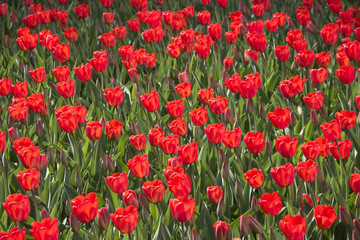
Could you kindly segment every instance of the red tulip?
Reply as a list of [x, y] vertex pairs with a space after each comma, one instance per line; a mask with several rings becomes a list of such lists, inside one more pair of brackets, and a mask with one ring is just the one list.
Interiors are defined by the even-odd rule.
[[301, 78], [300, 76], [296, 76], [289, 79], [290, 80], [285, 80], [280, 82], [279, 89], [282, 94], [285, 98], [289, 98], [295, 96], [295, 95], [300, 93], [304, 91], [305, 78]]
[[287, 127], [290, 123], [290, 113], [288, 108], [283, 109], [279, 107], [274, 108], [274, 112], [269, 112], [267, 115], [269, 119], [276, 128], [283, 129]]
[[343, 111], [335, 113], [336, 120], [341, 124], [342, 129], [346, 129], [347, 130], [351, 128], [355, 125], [356, 121], [356, 113], [353, 111], [341, 110]]
[[124, 39], [127, 33], [126, 27], [122, 26], [118, 26], [120, 27], [116, 27], [112, 30], [117, 40], [118, 39]]
[[316, 224], [319, 228], [324, 229], [329, 229], [334, 222], [336, 221], [337, 217], [335, 214], [335, 212], [332, 206], [317, 205], [314, 211], [314, 215]]
[[208, 139], [211, 144], [218, 144], [222, 142], [225, 135], [225, 125], [223, 124], [216, 123], [214, 124], [210, 124], [205, 128], [204, 129], [206, 135]]
[[122, 196], [123, 200], [126, 206], [133, 206], [137, 208], [139, 207], [139, 201], [136, 194], [133, 190], [128, 190], [124, 192], [123, 191]]
[[158, 128], [152, 128], [154, 129], [150, 129], [148, 134], [148, 138], [151, 145], [155, 147], [158, 146], [159, 146], [160, 140], [160, 138], [164, 136], [164, 133], [162, 129]]
[[209, 88], [205, 89], [200, 89], [198, 92], [198, 97], [201, 103], [205, 105], [209, 104], [209, 100], [213, 98], [214, 97], [214, 93], [212, 88]]
[[84, 18], [88, 17], [89, 13], [89, 6], [85, 4], [81, 5], [79, 5], [74, 8], [75, 12], [78, 17], [78, 18], [82, 19], [86, 19]]
[[31, 189], [36, 189], [38, 186], [40, 178], [40, 172], [35, 169], [37, 168], [32, 168], [24, 171], [20, 171], [17, 175], [17, 178], [22, 188], [26, 191], [33, 190]]
[[12, 221], [24, 221], [27, 219], [30, 212], [30, 206], [29, 197], [26, 195], [25, 195], [17, 193], [9, 195], [8, 195], [4, 203], [3, 202], [3, 207]]
[[182, 166], [170, 167], [171, 166], [167, 167], [163, 170], [163, 172], [164, 176], [167, 182], [168, 181], [173, 177], [173, 175], [175, 176], [176, 174], [180, 174], [184, 173], [184, 168], [183, 170]]
[[67, 98], [72, 97], [75, 93], [75, 83], [73, 79], [71, 79], [67, 82], [60, 82], [56, 84], [57, 89], [61, 96], [65, 98]]
[[92, 72], [91, 65], [88, 63], [84, 64], [86, 65], [79, 65], [78, 67], [74, 67], [73, 69], [75, 72], [77, 76], [80, 80], [84, 82], [92, 78]]
[[207, 197], [210, 203], [213, 204], [218, 204], [221, 199], [223, 199], [223, 192], [222, 187], [218, 186], [211, 186], [206, 189], [206, 191]]
[[187, 133], [188, 129], [186, 121], [182, 118], [178, 118], [174, 120], [173, 120], [168, 126], [170, 130], [173, 134], [178, 136], [181, 137]]
[[119, 230], [122, 233], [129, 233], [133, 232], [136, 227], [138, 223], [138, 218], [139, 218], [137, 209], [133, 206], [129, 206], [125, 208], [120, 208], [116, 209], [114, 213], [110, 215], [112, 220], [115, 225]]
[[352, 145], [352, 141], [348, 140], [350, 139], [345, 139], [342, 141], [337, 141], [339, 148], [338, 150], [336, 143], [333, 143], [329, 144], [331, 153], [335, 159], [340, 160], [339, 153], [339, 149], [341, 154], [341, 159], [346, 159], [350, 157], [351, 149]]
[[181, 83], [175, 86], [175, 89], [178, 94], [181, 98], [185, 98], [189, 96], [191, 93], [191, 83], [189, 82], [184, 82], [182, 83]]
[[[39, 68], [32, 70], [29, 71], [29, 73], [32, 78], [36, 83], [40, 83], [45, 81], [46, 79], [46, 73], [44, 68], [43, 67], [39, 67]], [[11, 80], [10, 83], [11, 85]], [[3, 79], [5, 79], [4, 77]]]
[[291, 163], [287, 163], [287, 164], [281, 166], [277, 168], [273, 167], [270, 171], [271, 175], [275, 182], [279, 187], [283, 187], [291, 185], [293, 183], [294, 179], [295, 172], [294, 167]]
[[61, 62], [68, 61], [70, 57], [70, 49], [69, 44], [66, 44], [66, 45], [64, 43], [56, 45], [53, 49], [53, 54], [56, 59]]
[[360, 174], [358, 173], [353, 173], [350, 178], [350, 185], [353, 191], [357, 194], [359, 194], [360, 192]]
[[71, 200], [72, 211], [79, 221], [83, 223], [86, 223], [96, 218], [98, 207], [98, 200], [96, 194], [97, 193], [92, 192], [85, 196], [79, 196]]
[[185, 106], [183, 100], [172, 100], [174, 101], [169, 101], [166, 106], [166, 109], [169, 114], [172, 118], [177, 118], [182, 116], [184, 111]]
[[267, 193], [263, 194], [259, 200], [258, 201], [258, 202], [260, 206], [266, 214], [271, 215], [277, 215], [280, 211], [282, 207], [282, 201], [280, 195], [276, 192], [271, 193], [273, 194]]
[[186, 165], [196, 162], [198, 157], [198, 144], [197, 142], [193, 142], [188, 145], [183, 145], [178, 147], [177, 150], [178, 157], [181, 158], [181, 162]]
[[[0, 81], [0, 95], [2, 96], [9, 95], [7, 94], [11, 93], [11, 80], [10, 78], [6, 79], [7, 78], [1, 78]], [[29, 72], [31, 72], [30, 70]]]
[[141, 102], [142, 104], [148, 112], [152, 112], [156, 111], [159, 107], [160, 106], [159, 102], [159, 98], [158, 94], [155, 90], [153, 91], [145, 94], [141, 96]]
[[256, 32], [252, 32], [245, 35], [247, 43], [256, 51], [260, 51], [260, 52], [265, 50], [266, 46], [266, 35]]
[[103, 22], [108, 25], [112, 24], [113, 23], [114, 15], [113, 13], [105, 12], [103, 14]]
[[106, 182], [109, 187], [114, 193], [118, 193], [120, 194], [124, 192], [128, 187], [128, 181], [127, 174], [124, 172], [120, 173], [115, 173], [111, 176], [106, 177]]
[[303, 39], [302, 31], [300, 30], [290, 30], [292, 31], [288, 31], [286, 39], [287, 44], [292, 48], [294, 47], [293, 44], [295, 42]]
[[306, 232], [306, 219], [300, 216], [301, 215], [290, 216], [292, 215], [287, 215], [279, 222], [280, 227], [284, 234], [287, 239], [292, 240], [300, 240], [305, 236]]
[[159, 140], [159, 144], [161, 148], [165, 154], [174, 154], [176, 153], [176, 149], [179, 144], [179, 139], [177, 135], [173, 135], [171, 136], [161, 137]]
[[144, 155], [137, 155], [133, 158], [128, 161], [127, 165], [130, 170], [136, 177], [141, 178], [148, 175], [149, 173], [149, 163], [148, 159], [147, 154], [142, 154]]
[[251, 153], [260, 153], [263, 149], [265, 145], [265, 142], [263, 138], [263, 134], [260, 132], [259, 131], [254, 133], [249, 131], [245, 136], [244, 139], [244, 141], [248, 149]]
[[310, 159], [315, 159], [319, 156], [320, 152], [320, 143], [316, 141], [307, 141], [309, 142], [305, 142], [301, 147], [301, 149], [305, 157], [305, 158]]
[[46, 240], [51, 239], [55, 240], [58, 239], [59, 235], [58, 220], [57, 218], [52, 219], [50, 218], [46, 218], [39, 222], [35, 222], [37, 221], [32, 222], [32, 227], [29, 231], [34, 238], [36, 240]]
[[89, 121], [86, 125], [85, 132], [86, 136], [91, 140], [96, 140], [100, 138], [102, 133], [103, 128], [103, 124], [99, 122], [95, 121]]
[[145, 149], [146, 147], [146, 139], [144, 134], [142, 132], [141, 134], [133, 135], [130, 136], [129, 139], [131, 145], [134, 149], [136, 151], [140, 151]]
[[[68, 79], [70, 75], [70, 71], [68, 66], [64, 65], [66, 66], [60, 66], [52, 70], [53, 73], [56, 79], [60, 82], [66, 82]], [[44, 71], [44, 78], [45, 76], [45, 69]]]
[[321, 129], [325, 137], [330, 141], [335, 141], [340, 138], [341, 138], [341, 125], [337, 120], [333, 120], [329, 123], [325, 123], [321, 125], [320, 126]]
[[227, 240], [229, 235], [229, 224], [224, 221], [217, 221], [213, 226], [213, 227], [215, 231], [215, 235], [217, 240]]
[[146, 197], [150, 202], [157, 203], [161, 201], [165, 193], [165, 188], [161, 180], [155, 180], [153, 181], [148, 181], [143, 184], [142, 189]]
[[289, 58], [290, 56], [290, 52], [288, 47], [284, 45], [285, 46], [277, 46], [274, 50], [276, 56], [278, 60], [282, 62], [286, 62]]
[[208, 25], [210, 21], [211, 15], [209, 11], [201, 11], [203, 12], [199, 12], [197, 13], [197, 17], [198, 19], [200, 24], [203, 25]]
[[106, 123], [106, 133], [110, 140], [116, 140], [120, 136], [122, 129], [122, 123], [114, 119]]
[[315, 54], [315, 59], [319, 66], [323, 68], [327, 67], [330, 63], [331, 57], [331, 53], [329, 52], [323, 52]]
[[263, 173], [261, 169], [259, 169], [253, 168], [255, 169], [248, 170], [244, 175], [245, 178], [248, 184], [254, 188], [258, 188], [262, 186], [263, 184], [264, 178]]
[[20, 232], [20, 229], [17, 227], [13, 227], [9, 232], [5, 232], [5, 231], [0, 232], [0, 239], [5, 240], [25, 240], [25, 236], [26, 230], [24, 227]]
[[228, 148], [232, 148], [236, 147], [240, 145], [241, 139], [242, 130], [239, 128], [235, 128], [234, 130], [230, 131], [225, 131], [224, 137], [222, 143], [223, 141], [224, 145], [228, 147]]
[[349, 65], [347, 66], [341, 66], [340, 69], [339, 69], [335, 71], [337, 76], [341, 83], [346, 84], [350, 84], [354, 81], [355, 77], [355, 70], [353, 66]]
[[276, 140], [276, 147], [278, 151], [283, 157], [288, 158], [289, 158], [295, 155], [297, 147], [298, 142], [298, 138], [296, 137], [295, 136], [292, 140], [288, 134], [285, 136], [279, 136]]
[[186, 173], [182, 173], [180, 174], [173, 174], [169, 180], [167, 184], [170, 191], [171, 192], [176, 196], [174, 197], [186, 196], [184, 197], [188, 196], [191, 190], [191, 181], [189, 175]]
[[220, 115], [220, 114], [224, 113], [225, 110], [227, 106], [228, 102], [227, 98], [221, 97], [223, 96], [218, 96], [218, 97], [210, 99], [209, 102], [209, 106], [211, 110], [212, 111], [216, 114]]
[[317, 91], [314, 93], [310, 93], [306, 96], [303, 97], [303, 99], [307, 106], [312, 109], [316, 110], [321, 108], [324, 102], [324, 97], [322, 92], [321, 91]]
[[210, 36], [213, 40], [220, 39], [221, 37], [221, 32], [222, 28], [220, 24], [219, 23], [215, 23], [215, 24], [208, 25], [207, 28], [208, 32]]
[[337, 29], [334, 23], [329, 23], [331, 24], [324, 25], [320, 32], [321, 37], [324, 43], [328, 45], [333, 45], [337, 40]]
[[315, 180], [317, 176], [318, 172], [318, 167], [315, 161], [309, 159], [305, 162], [299, 162], [295, 169], [300, 178], [305, 182], [311, 182]]
[[190, 112], [189, 113], [191, 119], [194, 125], [195, 124], [197, 126], [201, 126], [207, 122], [207, 108], [200, 107], [196, 109], [195, 109]]
[[175, 199], [170, 199], [169, 203], [171, 212], [174, 217], [176, 221], [183, 222], [185, 222], [189, 220], [194, 215], [195, 209], [195, 201], [193, 198], [179, 197]]
[[309, 67], [313, 64], [315, 56], [314, 51], [306, 50], [302, 50], [304, 51], [301, 51], [297, 54], [295, 56], [295, 60], [298, 66], [301, 67]]

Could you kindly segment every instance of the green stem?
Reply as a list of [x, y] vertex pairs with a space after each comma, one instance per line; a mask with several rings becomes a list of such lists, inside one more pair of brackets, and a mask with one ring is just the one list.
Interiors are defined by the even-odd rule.
[[182, 232], [182, 240], [183, 240], [187, 239], [185, 237], [185, 222], [182, 222], [182, 228], [181, 226]]

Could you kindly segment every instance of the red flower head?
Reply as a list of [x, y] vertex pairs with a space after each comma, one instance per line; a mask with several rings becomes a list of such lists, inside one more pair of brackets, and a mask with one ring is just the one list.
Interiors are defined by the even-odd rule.
[[194, 41], [195, 33], [194, 34], [194, 29], [190, 29], [188, 30], [184, 30], [180, 32], [180, 36], [182, 41], [183, 41], [184, 44], [188, 45]]
[[142, 132], [141, 134], [133, 135], [130, 136], [129, 139], [131, 145], [134, 149], [136, 151], [140, 151], [145, 149], [146, 147], [146, 138], [144, 134]]
[[133, 158], [128, 161], [127, 165], [132, 173], [136, 176], [136, 177], [141, 178], [148, 175], [149, 173], [149, 163], [147, 154], [142, 154], [144, 155], [137, 155]]
[[117, 87], [113, 88], [115, 89], [107, 88], [109, 89], [105, 89], [104, 96], [107, 101], [108, 102], [110, 106], [119, 106], [122, 102], [124, 98], [123, 94], [123, 90], [121, 88]]
[[289, 58], [290, 56], [290, 52], [288, 47], [284, 45], [285, 46], [277, 46], [274, 50], [276, 56], [278, 60], [282, 62], [286, 62]]
[[228, 147], [228, 148], [232, 148], [236, 147], [240, 145], [241, 139], [242, 130], [239, 128], [235, 128], [234, 130], [230, 131], [225, 131], [224, 137], [222, 143], [223, 141], [224, 145]]
[[176, 153], [176, 149], [179, 144], [179, 140], [177, 135], [173, 135], [171, 136], [161, 137], [159, 140], [159, 144], [161, 149], [162, 149], [165, 154], [174, 154]]
[[313, 64], [315, 56], [314, 51], [306, 50], [302, 50], [304, 51], [301, 51], [297, 54], [295, 56], [295, 60], [298, 66], [301, 67], [309, 67]]
[[208, 139], [211, 144], [218, 144], [222, 142], [225, 135], [225, 125], [223, 124], [216, 123], [214, 124], [210, 124], [205, 128], [204, 129], [206, 135]]
[[22, 19], [24, 23], [28, 28], [32, 29], [34, 28], [40, 24], [40, 21], [39, 14], [35, 13], [34, 14], [30, 14], [25, 17]]
[[298, 41], [303, 39], [302, 31], [300, 30], [290, 30], [292, 31], [288, 31], [286, 39], [287, 44], [292, 48], [295, 46], [293, 44]]
[[234, 63], [233, 62], [233, 58], [231, 57], [226, 57], [225, 59], [224, 57], [223, 64], [223, 65], [225, 69], [227, 72], [231, 72], [233, 68]]
[[168, 125], [168, 126], [170, 130], [173, 134], [179, 136], [177, 137], [181, 137], [187, 133], [188, 129], [186, 121], [182, 118], [178, 118], [174, 120]]
[[67, 82], [60, 82], [56, 84], [58, 92], [59, 92], [62, 97], [67, 98], [72, 97], [74, 95], [75, 91], [75, 83], [73, 79], [71, 79]]
[[137, 208], [139, 207], [139, 201], [136, 194], [133, 190], [128, 190], [124, 192], [123, 191], [122, 196], [123, 200], [126, 206], [133, 206]]
[[9, 195], [8, 196], [3, 204], [3, 207], [12, 221], [24, 221], [27, 219], [30, 212], [30, 206], [29, 197], [26, 195], [25, 195], [17, 193]]
[[[66, 66], [60, 66], [52, 70], [53, 73], [56, 79], [60, 82], [66, 82], [68, 79], [70, 75], [70, 72], [69, 67], [65, 65]], [[44, 73], [45, 75], [45, 71], [44, 69]], [[44, 79], [45, 81], [45, 78]]]
[[11, 91], [15, 98], [23, 98], [27, 96], [28, 94], [28, 82], [17, 82], [16, 84], [11, 87]]
[[231, 44], [235, 44], [238, 38], [237, 35], [237, 33], [233, 31], [229, 31], [225, 33], [225, 36], [227, 43]]
[[247, 23], [246, 25], [248, 29], [249, 33], [256, 32], [260, 34], [264, 33], [263, 32], [263, 21], [261, 20], [257, 21], [254, 21], [250, 23]]
[[338, 121], [334, 119], [329, 123], [325, 123], [321, 125], [320, 126], [321, 129], [325, 137], [330, 141], [335, 141], [340, 138], [341, 138], [341, 125]]
[[183, 100], [172, 100], [174, 101], [169, 101], [166, 106], [166, 109], [169, 114], [172, 118], [177, 118], [182, 116], [184, 111], [185, 106]]
[[323, 68], [327, 67], [330, 63], [331, 57], [331, 53], [329, 52], [323, 52], [315, 54], [315, 59], [319, 66]]
[[217, 2], [219, 6], [220, 7], [224, 7], [228, 6], [228, 0], [217, 0]]
[[126, 172], [121, 172], [123, 173], [115, 173], [111, 176], [106, 177], [106, 182], [110, 189], [115, 193], [121, 194], [122, 193], [128, 188], [128, 180]]
[[195, 51], [200, 58], [206, 58], [210, 53], [210, 45], [209, 43], [205, 41], [200, 41], [202, 42], [197, 43], [194, 45]]
[[318, 174], [318, 167], [315, 161], [314, 161], [310, 159], [305, 162], [299, 162], [295, 169], [300, 178], [305, 182], [311, 182], [315, 180]]
[[196, 126], [201, 126], [207, 122], [207, 108], [199, 107], [199, 108], [192, 110], [189, 114], [192, 121]]
[[8, 107], [8, 111], [10, 115], [10, 117], [16, 121], [21, 121], [26, 119], [29, 113], [28, 106], [27, 102], [24, 104], [21, 103], [17, 104], [12, 105], [14, 106]]
[[248, 170], [244, 175], [245, 178], [249, 185], [253, 187], [254, 188], [258, 188], [263, 185], [264, 178], [263, 173], [261, 169], [259, 169], [253, 168], [255, 169]]
[[276, 140], [276, 147], [278, 151], [283, 157], [288, 158], [289, 158], [295, 155], [297, 147], [298, 142], [298, 138], [296, 137], [292, 139], [291, 139], [289, 135], [288, 134], [285, 136], [279, 136]]
[[258, 202], [260, 206], [266, 214], [271, 215], [277, 215], [280, 211], [282, 207], [282, 201], [280, 195], [276, 192], [271, 193], [266, 193], [262, 195]]
[[177, 149], [177, 153], [182, 163], [186, 165], [196, 162], [198, 157], [198, 144], [197, 142], [193, 142], [188, 145], [183, 145], [178, 147]]
[[94, 57], [88, 60], [91, 65], [92, 68], [97, 72], [103, 72], [107, 68], [108, 62], [107, 55], [103, 56]]
[[284, 187], [288, 186], [292, 184], [294, 180], [295, 172], [294, 166], [290, 163], [288, 163], [286, 164], [281, 166], [277, 168], [273, 167], [270, 171], [271, 175], [275, 182], [279, 187]]
[[[343, 141], [337, 141], [337, 143], [338, 143], [341, 155], [341, 159], [345, 159], [349, 158], [351, 151], [352, 143], [353, 142], [348, 139], [344, 139]], [[329, 144], [331, 153], [335, 159], [340, 160], [339, 153], [339, 151], [336, 145], [336, 143], [331, 143], [332, 144]]]
[[35, 169], [37, 168], [32, 168], [24, 171], [20, 171], [17, 175], [17, 178], [22, 188], [26, 191], [33, 190], [31, 189], [36, 189], [38, 186], [40, 178], [40, 172]]
[[343, 111], [335, 113], [336, 120], [341, 124], [342, 129], [346, 129], [346, 130], [351, 128], [355, 125], [356, 121], [356, 113], [353, 111], [341, 110]]
[[255, 16], [256, 17], [262, 17], [264, 13], [264, 4], [254, 4], [254, 6], [253, 4], [251, 8], [253, 12], [253, 13]]
[[98, 200], [96, 194], [97, 193], [92, 192], [85, 196], [79, 196], [71, 200], [72, 211], [79, 221], [83, 223], [86, 223], [92, 220], [97, 216], [98, 204]]
[[112, 220], [115, 225], [119, 230], [122, 233], [129, 233], [133, 232], [136, 227], [137, 226], [139, 217], [138, 212], [136, 207], [132, 206], [129, 206], [125, 208], [120, 208], [116, 209], [114, 213], [110, 215]]
[[181, 83], [175, 86], [175, 89], [179, 96], [183, 98], [184, 98], [188, 97], [191, 93], [191, 83], [189, 82], [184, 82], [182, 83]]
[[158, 128], [152, 128], [154, 129], [150, 129], [148, 134], [148, 138], [151, 145], [155, 147], [158, 146], [159, 146], [160, 138], [164, 136], [164, 133], [162, 129]]
[[[45, 81], [46, 79], [46, 72], [44, 68], [43, 67], [39, 67], [39, 68], [32, 70], [29, 71], [29, 73], [32, 78], [36, 83], [40, 83]], [[10, 82], [11, 84], [11, 81]]]
[[159, 99], [159, 97], [157, 91], [153, 90], [153, 91], [149, 93], [146, 93], [140, 97], [141, 101], [142, 104], [148, 112], [153, 112], [160, 108]]
[[25, 240], [25, 236], [26, 230], [24, 227], [22, 231], [17, 227], [13, 227], [9, 232], [5, 232], [5, 231], [0, 232], [0, 239], [9, 240]]
[[171, 192], [176, 196], [174, 197], [179, 197], [184, 196], [184, 197], [188, 196], [191, 190], [191, 181], [189, 175], [186, 173], [176, 173], [178, 174], [173, 174], [170, 178], [167, 184], [170, 191]]
[[353, 66], [349, 65], [347, 66], [341, 66], [340, 69], [339, 69], [335, 71], [338, 78], [341, 82], [341, 83], [346, 84], [350, 84], [354, 81], [355, 77], [355, 68]]
[[113, 13], [105, 12], [103, 14], [103, 22], [108, 25], [112, 24], [113, 23], [114, 15]]
[[228, 239], [229, 233], [229, 224], [224, 221], [217, 221], [213, 226], [215, 233], [216, 239], [220, 239], [218, 240], [224, 239]]
[[256, 51], [264, 51], [266, 47], [266, 35], [256, 32], [252, 32], [245, 35], [247, 43]]
[[[10, 78], [6, 79], [8, 78], [1, 78], [0, 81], [0, 94], [1, 96], [5, 96], [9, 94], [10, 92], [11, 94], [11, 87], [12, 89], [11, 80]], [[29, 72], [31, 72], [30, 70]]]
[[88, 63], [84, 64], [86, 65], [79, 65], [78, 67], [74, 67], [73, 69], [75, 72], [77, 76], [80, 80], [84, 82], [91, 79], [92, 77], [92, 72], [91, 65]]
[[284, 234], [287, 239], [292, 240], [300, 240], [305, 236], [306, 232], [306, 219], [300, 216], [301, 215], [290, 216], [292, 215], [287, 215], [279, 222], [280, 227]]
[[279, 24], [278, 20], [275, 18], [274, 18], [270, 20], [269, 19], [265, 20], [264, 24], [265, 24], [266, 29], [270, 32], [276, 32], [278, 30]]
[[209, 88], [205, 89], [200, 89], [198, 92], [198, 97], [201, 103], [205, 105], [209, 104], [209, 100], [213, 98], [214, 97], [214, 93], [212, 88]]
[[269, 119], [276, 128], [283, 129], [287, 127], [290, 123], [290, 113], [288, 108], [283, 109], [279, 107], [274, 108], [274, 112], [269, 112], [267, 115]]
[[309, 22], [311, 22], [310, 18], [310, 14], [307, 8], [305, 7], [300, 7], [296, 9], [296, 16], [298, 21], [300, 25], [306, 26]]
[[214, 23], [216, 24], [212, 24], [207, 26], [208, 32], [210, 36], [213, 40], [219, 39], [221, 38], [221, 34], [222, 28], [220, 24], [218, 23]]
[[303, 99], [307, 106], [312, 109], [316, 110], [321, 108], [324, 102], [324, 97], [322, 92], [318, 91], [314, 93], [309, 93], [308, 95], [303, 97]]
[[100, 39], [103, 44], [104, 45], [109, 48], [113, 47], [116, 43], [116, 38], [113, 32], [108, 32], [110, 33], [105, 33], [101, 35]]
[[56, 59], [62, 63], [63, 62], [66, 60], [69, 60], [70, 56], [70, 51], [69, 44], [66, 44], [66, 45], [64, 43], [56, 45], [53, 49], [53, 54]]
[[6, 138], [5, 133], [4, 133], [0, 131], [0, 152], [3, 152], [5, 150], [6, 144]]
[[78, 33], [76, 29], [77, 28], [69, 28], [65, 30], [64, 33], [65, 37], [67, 38], [69, 42], [75, 42], [77, 41], [79, 36], [78, 37]]
[[324, 229], [329, 229], [334, 222], [336, 221], [337, 217], [335, 212], [332, 206], [329, 206], [317, 205], [314, 211], [314, 215], [316, 224], [319, 228]]
[[305, 78], [306, 77], [302, 78], [298, 75], [298, 76], [293, 77], [288, 80], [285, 80], [280, 82], [279, 89], [282, 94], [285, 98], [289, 98], [295, 96], [295, 95], [300, 93], [303, 92], [304, 88]]
[[167, 51], [170, 57], [175, 58], [179, 57], [181, 53], [181, 49], [179, 45], [175, 43], [174, 43], [167, 45]]
[[320, 32], [321, 37], [324, 43], [328, 45], [332, 45], [337, 41], [337, 37], [338, 27], [336, 27], [334, 23], [329, 23], [331, 24], [324, 25]]
[[175, 199], [170, 199], [169, 203], [172, 214], [173, 215], [175, 220], [181, 222], [185, 222], [192, 218], [194, 214], [195, 210], [195, 206], [196, 204], [194, 199], [190, 197], [190, 198], [183, 197], [179, 197]]
[[89, 13], [89, 6], [85, 4], [81, 5], [79, 5], [74, 9], [77, 16], [81, 19], [86, 19], [84, 18], [88, 17]]
[[212, 111], [216, 114], [220, 115], [220, 114], [224, 113], [228, 103], [228, 101], [226, 97], [225, 98], [221, 96], [217, 96], [216, 98], [213, 98], [209, 100], [209, 106], [211, 110]]
[[329, 70], [327, 69], [321, 68], [319, 69], [309, 69], [310, 77], [312, 83], [315, 84], [324, 83], [325, 81]]
[[360, 54], [360, 43], [356, 40], [352, 42], [351, 41], [344, 44], [344, 49], [347, 56], [350, 60], [354, 60], [359, 58]]
[[221, 199], [223, 199], [223, 192], [222, 187], [218, 186], [211, 186], [206, 189], [206, 191], [207, 197], [210, 203], [213, 204], [218, 204]]
[[360, 192], [360, 174], [358, 173], [353, 173], [350, 178], [350, 185], [353, 191], [357, 194], [359, 194]]
[[328, 140], [324, 137], [320, 138], [318, 138], [314, 140], [314, 142], [318, 142], [320, 145], [320, 153], [319, 155], [323, 157], [329, 156], [328, 155], [330, 152], [330, 144]]
[[245, 136], [244, 139], [244, 141], [248, 149], [251, 153], [260, 153], [263, 149], [265, 145], [265, 142], [263, 138], [263, 133], [259, 132], [259, 131], [254, 133], [249, 131]]
[[108, 137], [112, 140], [116, 140], [120, 136], [122, 129], [122, 123], [114, 119], [106, 123], [106, 133]]
[[198, 20], [201, 25], [208, 25], [210, 21], [211, 15], [209, 11], [201, 11], [203, 12], [198, 12], [197, 15]]
[[2, 4], [0, 4], [0, 16], [5, 16], [7, 12], [8, 6], [8, 4], [4, 3]]
[[116, 39], [120, 39], [120, 40], [125, 38], [127, 33], [126, 27], [122, 26], [118, 26], [120, 27], [116, 27], [112, 30], [116, 38]]
[[100, 0], [100, 2], [103, 8], [108, 8], [112, 7], [113, 3], [113, 0]]
[[89, 121], [86, 125], [85, 132], [86, 136], [91, 140], [96, 140], [100, 138], [103, 130], [103, 124], [97, 121]]
[[167, 181], [168, 181], [174, 176], [178, 174], [180, 174], [184, 173], [184, 168], [183, 170], [182, 166], [170, 167], [171, 166], [167, 167], [163, 170], [163, 173], [166, 180]]
[[126, 22], [128, 27], [131, 30], [129, 31], [136, 32], [140, 30], [140, 22], [138, 18], [134, 19], [131, 19]]
[[142, 189], [148, 201], [155, 203], [161, 202], [165, 193], [165, 186], [164, 186], [162, 181], [160, 180], [156, 180], [152, 181], [148, 181], [143, 184]]
[[57, 218], [52, 219], [50, 218], [46, 218], [39, 222], [35, 222], [37, 221], [32, 222], [32, 227], [29, 231], [36, 240], [37, 240], [58, 239], [59, 235], [58, 220]]
[[319, 156], [320, 152], [320, 143], [316, 141], [307, 141], [309, 142], [305, 142], [301, 147], [301, 149], [305, 157], [305, 158], [310, 159], [315, 159]]

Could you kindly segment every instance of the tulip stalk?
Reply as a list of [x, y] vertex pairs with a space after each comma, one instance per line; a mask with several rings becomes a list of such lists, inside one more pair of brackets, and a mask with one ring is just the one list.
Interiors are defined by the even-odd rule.
[[185, 240], [186, 239], [185, 234], [185, 222], [182, 222], [181, 226], [182, 225], [181, 227], [182, 231], [182, 240]]
[[346, 167], [344, 159], [342, 159], [341, 151], [340, 150], [337, 139], [335, 142], [339, 153], [339, 159], [341, 175], [341, 179], [344, 180], [345, 188], [345, 192], [346, 190], [345, 194], [346, 198], [345, 199], [349, 198], [348, 197], [348, 191], [347, 174]]

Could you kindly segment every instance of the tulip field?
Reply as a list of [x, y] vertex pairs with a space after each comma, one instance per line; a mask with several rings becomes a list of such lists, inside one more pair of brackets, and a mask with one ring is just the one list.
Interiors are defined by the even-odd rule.
[[1, 0], [0, 8], [0, 240], [54, 240], [59, 239], [120, 240], [201, 240], [266, 240], [329, 240], [360, 239], [360, 1], [351, 0], [54, 0]]

